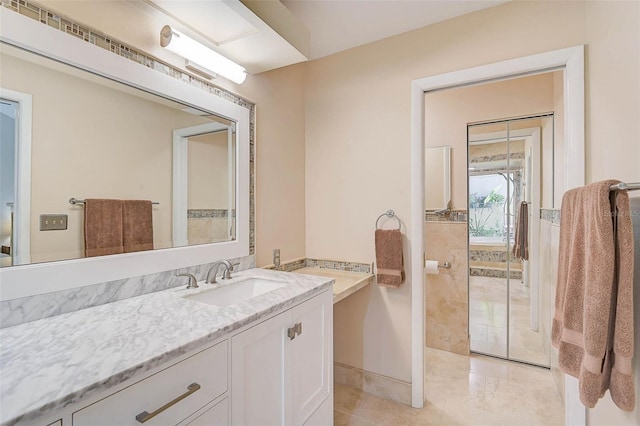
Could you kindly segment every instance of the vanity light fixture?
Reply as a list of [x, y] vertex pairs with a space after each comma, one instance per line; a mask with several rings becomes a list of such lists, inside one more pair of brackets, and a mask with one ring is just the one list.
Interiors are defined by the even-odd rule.
[[216, 52], [197, 41], [172, 28], [166, 24], [162, 29], [160, 35], [160, 42], [161, 46], [187, 59], [191, 66], [195, 63], [204, 68], [220, 75], [238, 84], [243, 83], [247, 75], [246, 69]]

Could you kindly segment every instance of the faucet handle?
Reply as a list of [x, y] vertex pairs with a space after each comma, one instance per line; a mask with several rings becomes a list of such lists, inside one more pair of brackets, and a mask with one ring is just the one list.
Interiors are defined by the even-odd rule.
[[193, 274], [185, 273], [181, 274], [176, 274], [176, 277], [181, 277], [186, 276], [184, 277], [189, 277], [189, 281], [187, 287], [185, 288], [189, 289], [198, 288], [197, 279]]

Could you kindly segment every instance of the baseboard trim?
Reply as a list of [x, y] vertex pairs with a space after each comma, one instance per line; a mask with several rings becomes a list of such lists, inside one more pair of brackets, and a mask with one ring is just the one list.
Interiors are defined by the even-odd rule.
[[334, 381], [339, 384], [343, 385], [375, 395], [379, 397], [407, 405], [411, 405], [411, 384], [409, 383], [371, 372], [336, 362], [334, 362]]

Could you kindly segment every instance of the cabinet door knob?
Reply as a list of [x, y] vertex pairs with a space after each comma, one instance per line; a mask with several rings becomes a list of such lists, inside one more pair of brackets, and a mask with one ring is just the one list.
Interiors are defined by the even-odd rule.
[[300, 322], [301, 323], [296, 323], [294, 326], [287, 329], [287, 336], [288, 336], [290, 340], [292, 340], [298, 335], [302, 334], [302, 323]]
[[201, 388], [199, 384], [194, 382], [187, 387], [188, 391], [184, 393], [151, 413], [144, 411], [136, 416], [136, 420], [141, 423], [143, 423], [149, 420], [182, 400], [195, 392]]
[[296, 331], [295, 326], [287, 329], [287, 335], [290, 340], [291, 340], [295, 339], [296, 335]]

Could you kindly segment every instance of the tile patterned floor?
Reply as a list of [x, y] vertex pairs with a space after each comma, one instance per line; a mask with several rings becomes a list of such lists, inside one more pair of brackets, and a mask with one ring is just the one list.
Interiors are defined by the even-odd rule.
[[335, 384], [334, 422], [335, 426], [350, 425], [395, 425], [416, 425], [530, 426], [564, 426], [563, 405], [548, 370], [482, 356], [473, 355], [469, 357], [427, 348], [426, 352], [425, 405], [424, 409], [416, 409], [341, 385]]
[[[507, 357], [507, 279], [501, 278], [469, 276], [469, 328], [471, 339], [471, 351], [503, 357]], [[509, 344], [509, 358], [542, 365], [549, 366], [550, 361], [549, 356], [544, 349], [541, 333], [531, 330], [529, 322], [529, 289], [523, 285], [519, 279], [511, 279], [510, 283]]]

